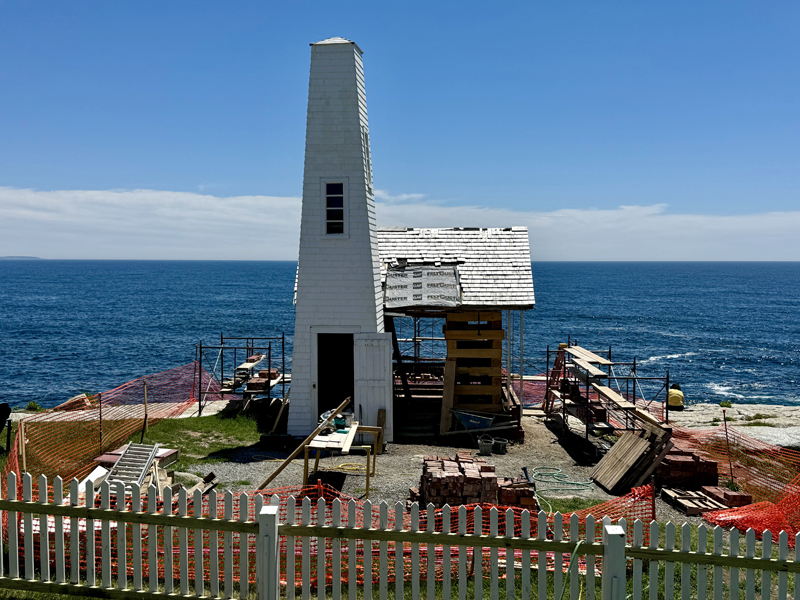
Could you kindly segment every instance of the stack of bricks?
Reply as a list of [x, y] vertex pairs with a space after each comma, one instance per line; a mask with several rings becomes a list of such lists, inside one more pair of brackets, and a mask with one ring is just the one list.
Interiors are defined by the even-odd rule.
[[689, 451], [673, 449], [666, 456], [656, 469], [655, 476], [658, 487], [673, 487], [685, 490], [698, 490], [704, 486], [717, 486], [719, 480], [717, 462], [705, 459]]
[[504, 478], [499, 484], [499, 501], [502, 506], [518, 506], [530, 510], [537, 511], [539, 506], [535, 496], [535, 492], [532, 486], [528, 483], [526, 479], [516, 478]]
[[752, 495], [739, 491], [733, 491], [726, 488], [714, 486], [703, 486], [700, 491], [711, 498], [730, 508], [746, 506], [752, 504]]
[[425, 456], [423, 462], [423, 472], [420, 482], [420, 488], [410, 488], [410, 502], [419, 502], [425, 505], [431, 503], [439, 509], [444, 505], [457, 506], [464, 504], [485, 503], [498, 504], [498, 482], [494, 466], [486, 464], [484, 459], [472, 456], [469, 451], [458, 452], [454, 458], [437, 456]]

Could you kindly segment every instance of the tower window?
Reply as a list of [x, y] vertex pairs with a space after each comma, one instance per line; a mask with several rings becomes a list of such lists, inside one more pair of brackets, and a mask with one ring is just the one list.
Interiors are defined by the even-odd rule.
[[344, 183], [326, 183], [326, 234], [344, 234]]

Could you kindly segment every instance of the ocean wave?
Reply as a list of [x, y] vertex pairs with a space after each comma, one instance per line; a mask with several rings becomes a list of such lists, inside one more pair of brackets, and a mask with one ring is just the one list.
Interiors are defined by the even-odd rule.
[[668, 355], [656, 356], [652, 356], [646, 359], [639, 361], [638, 365], [643, 365], [657, 362], [663, 360], [669, 360], [698, 355], [698, 352], [685, 352], [687, 353], [672, 354]]

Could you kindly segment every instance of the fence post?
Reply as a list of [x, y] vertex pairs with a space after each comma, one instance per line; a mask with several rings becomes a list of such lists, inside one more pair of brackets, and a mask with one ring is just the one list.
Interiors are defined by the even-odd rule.
[[603, 537], [604, 551], [602, 563], [601, 600], [624, 600], [626, 591], [625, 532], [619, 525], [603, 525]]
[[262, 507], [258, 517], [259, 529], [259, 544], [257, 549], [262, 555], [259, 564], [260, 568], [257, 573], [258, 596], [260, 600], [280, 600], [280, 568], [278, 522], [278, 506], [269, 504]]

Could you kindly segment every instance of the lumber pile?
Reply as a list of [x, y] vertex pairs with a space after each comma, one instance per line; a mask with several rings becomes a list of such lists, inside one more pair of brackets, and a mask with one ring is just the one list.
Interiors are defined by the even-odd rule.
[[752, 504], [752, 496], [744, 492], [731, 490], [723, 487], [715, 486], [702, 486], [700, 489], [704, 494], [729, 508], [733, 508], [745, 506]]
[[676, 488], [663, 488], [661, 495], [663, 500], [677, 509], [689, 516], [701, 515], [706, 512], [724, 509], [725, 505], [707, 496], [701, 492], [697, 491], [684, 490]]
[[456, 457], [426, 456], [423, 460], [423, 470], [419, 488], [410, 488], [410, 501], [426, 505], [430, 503], [439, 508], [445, 505], [456, 506], [463, 504], [484, 503], [498, 503], [498, 479], [493, 465], [488, 465], [484, 459], [472, 456], [469, 451], [457, 452]]
[[719, 481], [718, 472], [718, 465], [716, 461], [709, 460], [689, 451], [673, 449], [667, 455], [655, 471], [657, 487], [672, 487], [690, 490], [698, 490], [704, 486], [717, 486]]
[[633, 487], [641, 486], [648, 480], [672, 447], [671, 436], [671, 428], [643, 422], [639, 424], [642, 429], [638, 432], [625, 432], [596, 466], [591, 476], [594, 481], [611, 493], [625, 493]]

